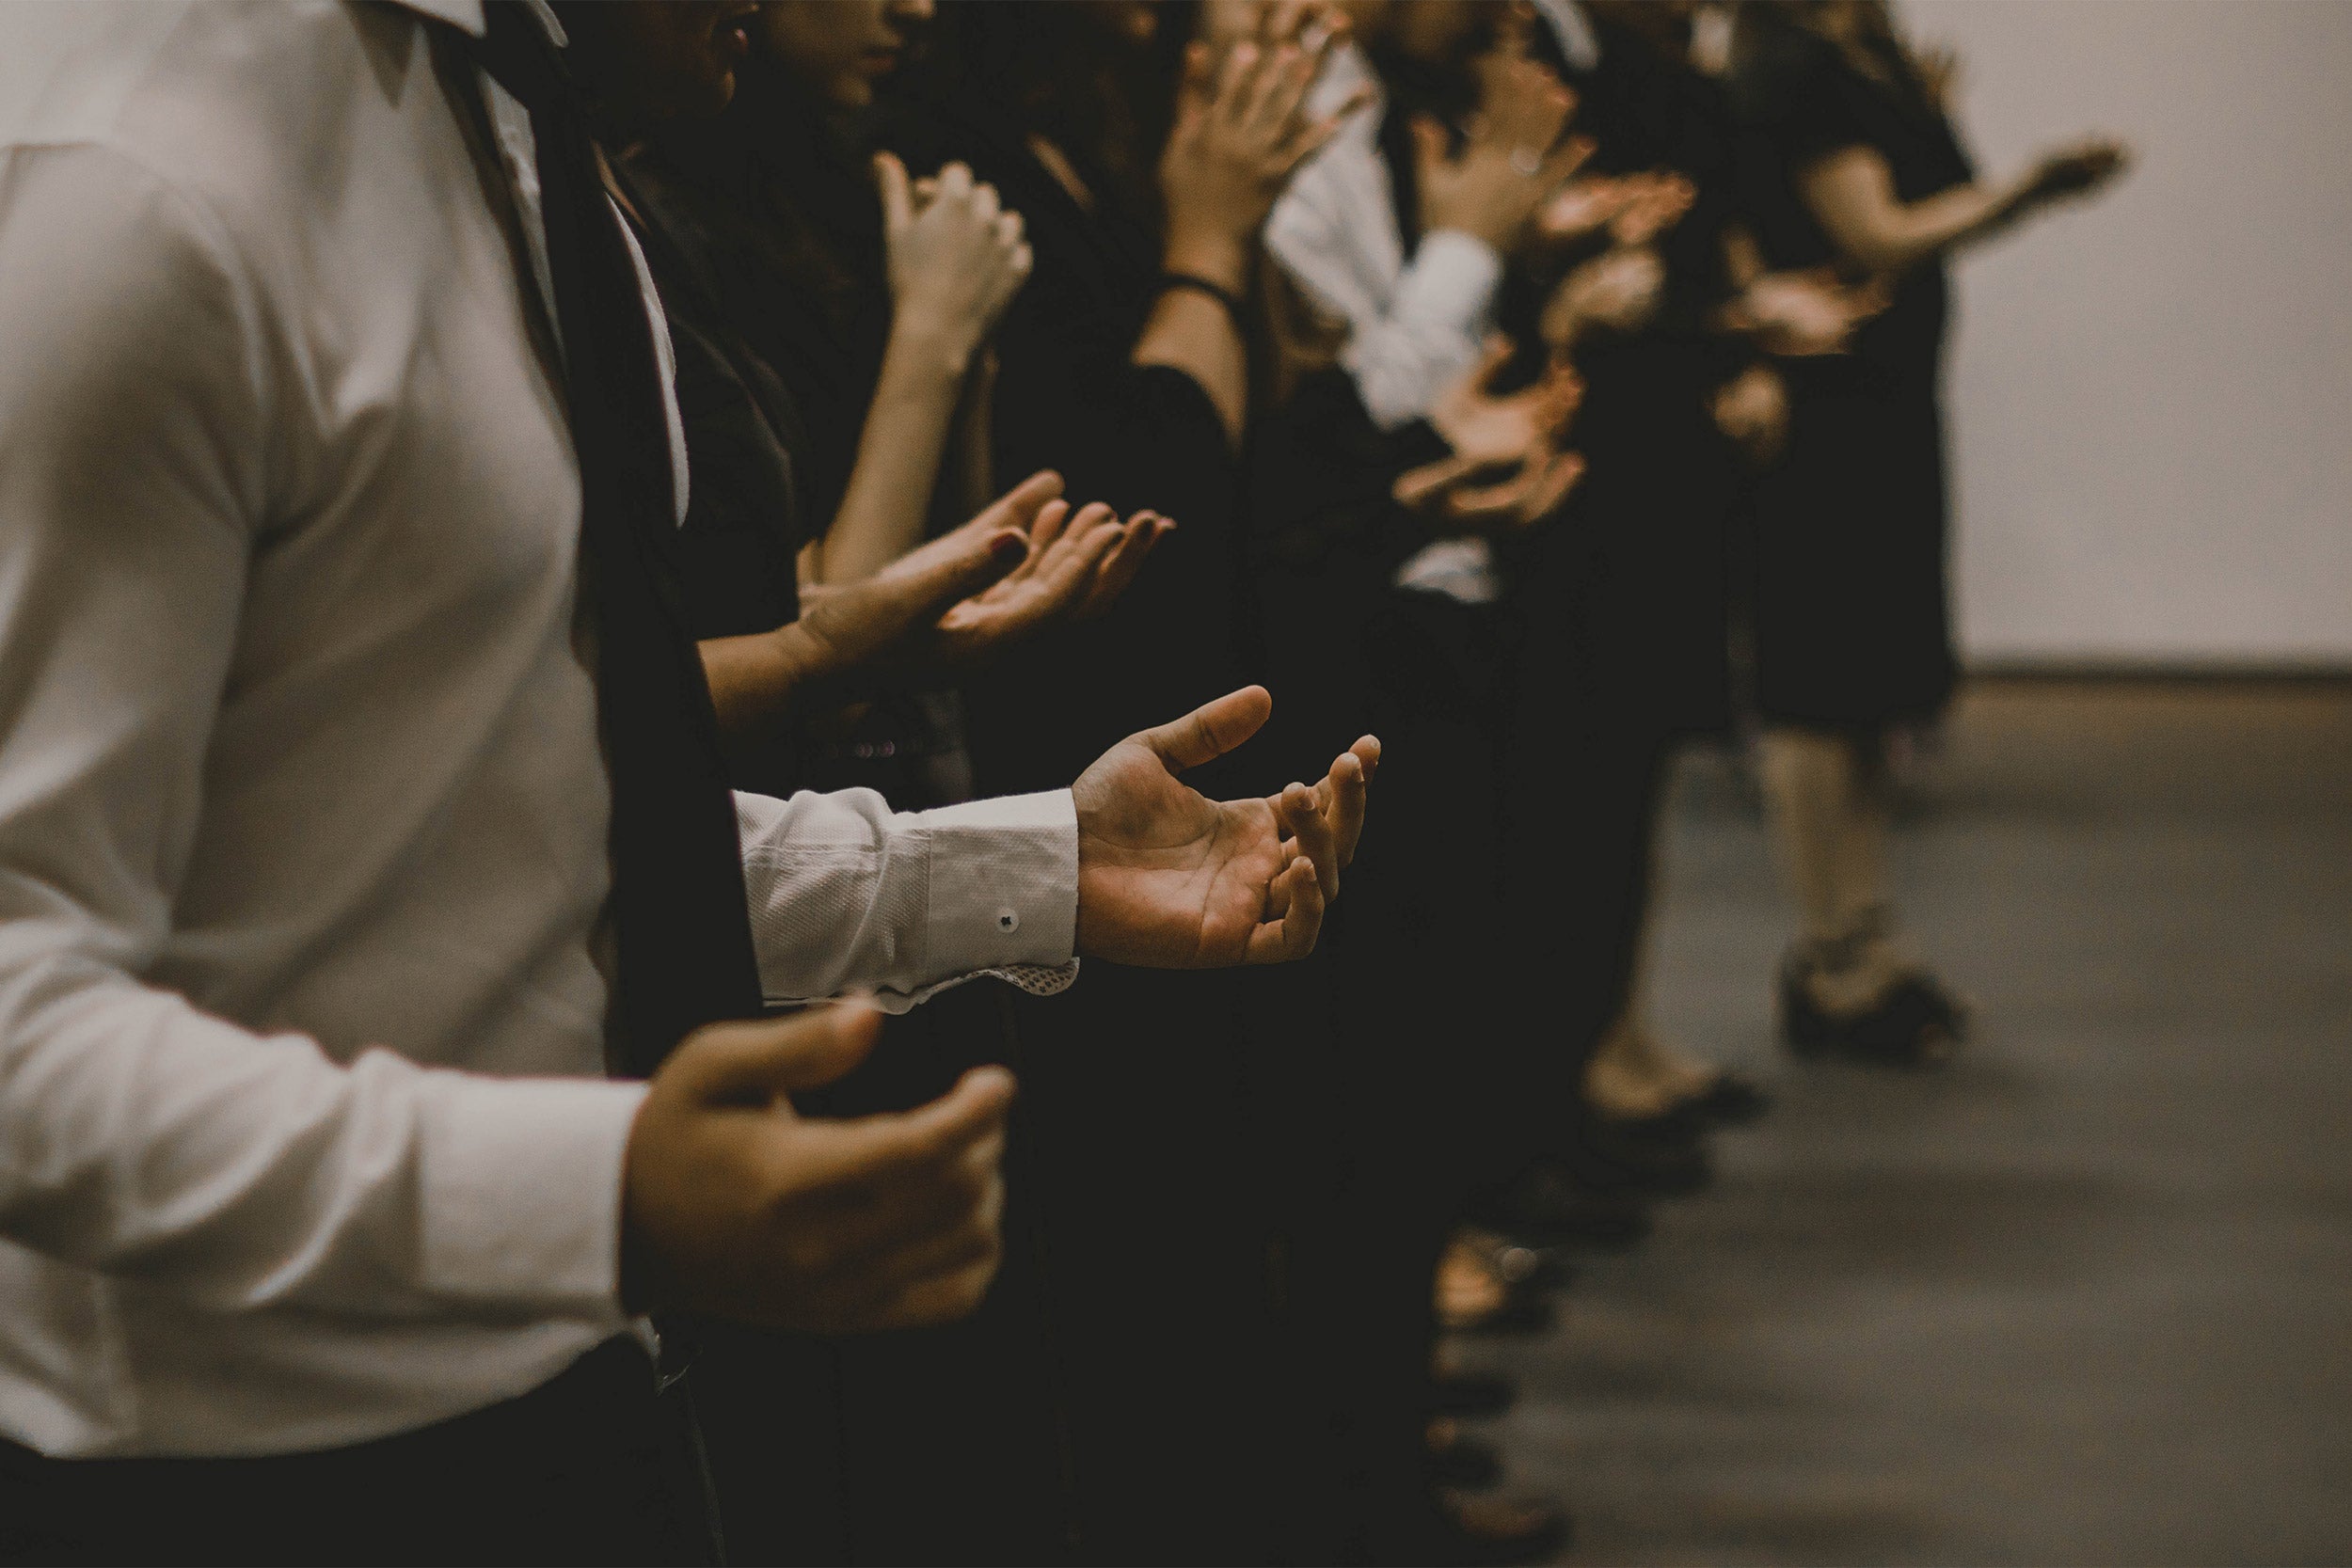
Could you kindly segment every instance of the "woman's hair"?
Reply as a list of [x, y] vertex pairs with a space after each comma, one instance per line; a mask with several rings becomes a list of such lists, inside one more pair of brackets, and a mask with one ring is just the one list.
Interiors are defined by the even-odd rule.
[[1197, 18], [1198, 4], [1153, 6], [1146, 12], [1155, 24], [1149, 41], [1139, 40], [1123, 25], [1134, 10], [1117, 0], [989, 0], [941, 7], [930, 39], [908, 70], [901, 94], [913, 103], [985, 104], [993, 119], [1021, 138], [1041, 136], [1096, 178], [1108, 178], [1142, 211], [1153, 210], [1156, 189], [1152, 165], [1172, 119], [1175, 82]]

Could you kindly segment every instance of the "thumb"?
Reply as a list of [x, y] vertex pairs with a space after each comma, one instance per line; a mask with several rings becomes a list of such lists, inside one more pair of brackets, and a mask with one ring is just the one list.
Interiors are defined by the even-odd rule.
[[993, 502], [973, 519], [973, 524], [987, 524], [991, 529], [1017, 528], [1026, 531], [1032, 529], [1043, 507], [1063, 494], [1064, 483], [1059, 474], [1050, 469], [1041, 469]]
[[846, 1002], [773, 1019], [716, 1023], [697, 1030], [685, 1040], [661, 1069], [660, 1077], [680, 1084], [691, 1098], [706, 1103], [767, 1106], [791, 1092], [820, 1086], [841, 1078], [866, 1057], [879, 1034], [882, 1014], [863, 1002]]
[[942, 611], [947, 607], [980, 593], [1020, 566], [1030, 552], [1026, 531], [1009, 523], [1001, 523], [986, 513], [902, 558], [884, 571], [904, 605], [918, 617]]
[[912, 201], [907, 170], [903, 163], [892, 153], [885, 151], [875, 153], [873, 162], [881, 192], [887, 233], [897, 233], [912, 222]]
[[1271, 715], [1272, 698], [1263, 687], [1252, 685], [1218, 698], [1180, 719], [1140, 733], [1135, 738], [1157, 754], [1173, 773], [1200, 766], [1237, 748], [1254, 735]]

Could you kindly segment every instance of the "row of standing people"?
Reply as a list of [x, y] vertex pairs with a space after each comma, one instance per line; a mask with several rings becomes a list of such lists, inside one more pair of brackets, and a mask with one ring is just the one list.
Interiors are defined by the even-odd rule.
[[792, 620], [1004, 492], [1031, 514], [1064, 491], [1143, 517], [1149, 560], [1109, 612], [1062, 625], [944, 686], [879, 688], [837, 718], [746, 739], [734, 763], [754, 787], [867, 784], [907, 809], [1067, 780], [1110, 736], [1254, 677], [1281, 698], [1256, 760], [1310, 777], [1314, 741], [1293, 714], [1384, 734], [1384, 823], [1321, 959], [1295, 972], [1185, 978], [1100, 963], [1065, 997], [961, 991], [902, 1022], [828, 1103], [846, 1112], [925, 1101], [977, 1061], [1010, 1061], [1026, 1085], [1009, 1152], [1008, 1265], [974, 1320], [915, 1338], [800, 1339], [707, 1325], [694, 1376], [728, 1537], [739, 1556], [787, 1560], [1463, 1560], [1546, 1549], [1560, 1526], [1548, 1511], [1439, 1489], [1429, 1446], [1439, 1323], [1521, 1321], [1556, 1249], [1634, 1240], [1649, 1198], [1704, 1179], [1704, 1130], [1762, 1110], [1760, 1091], [1658, 1041], [1641, 977], [1660, 800], [1677, 743], [1760, 719], [1763, 775], [1805, 918], [1780, 999], [1791, 1040], [1899, 1062], [1933, 1057], [1961, 1034], [1965, 1010], [1897, 944], [1884, 908], [1874, 771], [1890, 728], [1933, 720], [1952, 691], [1936, 367], [1946, 309], [1942, 251], [2106, 173], [2112, 151], [2087, 146], [1999, 188], [1977, 182], [1928, 72], [1870, 5], [1714, 8], [1600, 3], [966, 7], [782, 2], [764, 7], [734, 102], [719, 116], [611, 116], [613, 175], [669, 310], [695, 489], [680, 544], [697, 634], [724, 640]]

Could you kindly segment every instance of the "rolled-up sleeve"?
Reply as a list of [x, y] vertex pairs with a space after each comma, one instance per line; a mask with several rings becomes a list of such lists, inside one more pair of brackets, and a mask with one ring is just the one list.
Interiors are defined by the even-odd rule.
[[803, 794], [786, 800], [740, 792], [736, 796], [747, 892], [764, 990], [771, 1002], [799, 1002], [868, 990], [886, 1010], [903, 1010], [941, 989], [980, 974], [999, 974], [1030, 990], [1052, 990], [1073, 974], [1077, 887], [1077, 834], [1074, 805], [1068, 790], [977, 801], [930, 812], [895, 813], [870, 789]]
[[618, 1328], [616, 1261], [623, 1152], [642, 1087], [585, 1080], [505, 1080], [430, 1068], [357, 1040], [345, 1064], [301, 1033], [259, 1034], [144, 980], [171, 935], [175, 897], [203, 826], [203, 771], [244, 611], [246, 563], [267, 506], [273, 421], [269, 313], [225, 232], [205, 210], [116, 152], [67, 144], [0, 152], [0, 1240], [231, 1313], [283, 1306], [361, 1319], [573, 1319]]

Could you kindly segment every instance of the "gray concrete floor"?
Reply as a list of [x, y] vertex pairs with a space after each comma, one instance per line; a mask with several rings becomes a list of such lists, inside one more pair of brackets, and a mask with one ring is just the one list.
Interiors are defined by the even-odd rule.
[[1979, 1006], [1979, 1039], [1951, 1069], [1924, 1076], [1788, 1063], [1771, 1042], [1765, 989], [1788, 924], [1754, 809], [1730, 768], [1700, 757], [1683, 769], [1671, 826], [1657, 994], [1674, 1037], [1764, 1078], [1780, 1101], [1765, 1122], [1718, 1139], [1720, 1178], [1708, 1193], [1661, 1209], [1659, 1234], [1638, 1255], [1591, 1263], [1549, 1338], [1470, 1349], [1523, 1378], [1522, 1402], [1491, 1427], [1512, 1462], [1511, 1486], [1557, 1495], [1579, 1519], [1571, 1563], [2276, 1563], [2352, 1561], [2352, 685], [2162, 686], [2006, 682], [1974, 689], [1914, 793], [1897, 863], [1908, 927]]

